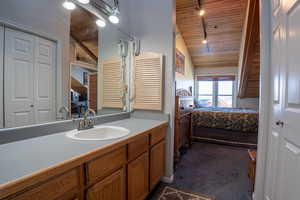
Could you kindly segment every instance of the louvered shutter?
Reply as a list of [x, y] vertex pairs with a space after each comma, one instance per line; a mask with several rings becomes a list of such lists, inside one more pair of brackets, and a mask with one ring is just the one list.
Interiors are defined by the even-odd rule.
[[103, 107], [108, 108], [121, 108], [123, 107], [122, 98], [122, 72], [121, 59], [113, 58], [115, 59], [110, 59], [103, 62]]
[[153, 110], [162, 110], [162, 82], [163, 76], [162, 78], [163, 66], [163, 57], [161, 54], [149, 53], [145, 53], [141, 55], [136, 57], [135, 56], [134, 66], [135, 64], [134, 74], [135, 88], [134, 109]]

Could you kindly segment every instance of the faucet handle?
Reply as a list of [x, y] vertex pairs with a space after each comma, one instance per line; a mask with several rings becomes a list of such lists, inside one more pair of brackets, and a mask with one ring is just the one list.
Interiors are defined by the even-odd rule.
[[96, 112], [92, 109], [90, 108], [89, 107], [85, 113], [85, 116], [88, 117], [89, 113], [92, 113], [94, 118], [96, 116]]
[[95, 123], [95, 120], [92, 118], [90, 118], [88, 122], [90, 127], [93, 128]]

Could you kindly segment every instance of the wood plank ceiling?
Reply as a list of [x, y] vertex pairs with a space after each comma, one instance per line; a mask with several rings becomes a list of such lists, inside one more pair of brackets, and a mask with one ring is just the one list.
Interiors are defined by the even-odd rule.
[[259, 0], [251, 0], [249, 4], [249, 12], [246, 26], [246, 30], [244, 47], [241, 58], [241, 72], [239, 90], [238, 96], [241, 98], [249, 97], [247, 98], [255, 97], [259, 97], [260, 65], [260, 53], [259, 20], [260, 16], [259, 15]]
[[204, 20], [205, 20], [208, 44], [203, 44], [204, 34], [202, 26], [202, 21], [198, 11], [194, 8], [197, 8], [197, 0], [176, 0], [176, 15], [177, 25], [184, 39], [192, 59], [194, 67], [219, 67], [238, 66], [240, 45], [242, 36], [242, 30], [246, 12], [247, 0], [201, 0], [202, 9], [205, 10]]
[[71, 16], [71, 22], [70, 33], [72, 38], [81, 46], [83, 50], [82, 54], [87, 54], [95, 60], [97, 60], [98, 54], [98, 30], [97, 26], [95, 22], [97, 18], [92, 14], [84, 9], [78, 6], [77, 7], [76, 9], [72, 11]]

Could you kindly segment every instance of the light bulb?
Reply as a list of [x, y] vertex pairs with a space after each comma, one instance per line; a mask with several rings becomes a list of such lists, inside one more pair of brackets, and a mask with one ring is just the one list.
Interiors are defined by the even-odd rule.
[[106, 26], [106, 22], [103, 20], [100, 19], [96, 20], [97, 27], [98, 26], [102, 28]]
[[207, 40], [205, 38], [202, 42], [203, 44], [207, 44]]
[[73, 10], [77, 7], [76, 6], [73, 2], [68, 1], [64, 1], [63, 6], [65, 8], [68, 10]]
[[89, 0], [77, 0], [78, 2], [83, 4], [87, 4], [91, 1]]
[[110, 22], [114, 24], [118, 24], [119, 22], [119, 17], [115, 15], [110, 15], [109, 18]]
[[205, 10], [201, 9], [199, 12], [199, 15], [202, 16], [205, 14]]

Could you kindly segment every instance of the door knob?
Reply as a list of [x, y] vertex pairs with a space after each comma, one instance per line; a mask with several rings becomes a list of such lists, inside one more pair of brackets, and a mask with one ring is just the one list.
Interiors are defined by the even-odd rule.
[[32, 108], [35, 106], [33, 104], [29, 106]]
[[279, 126], [283, 127], [284, 126], [284, 122], [280, 120], [279, 119], [276, 123], [277, 126]]

